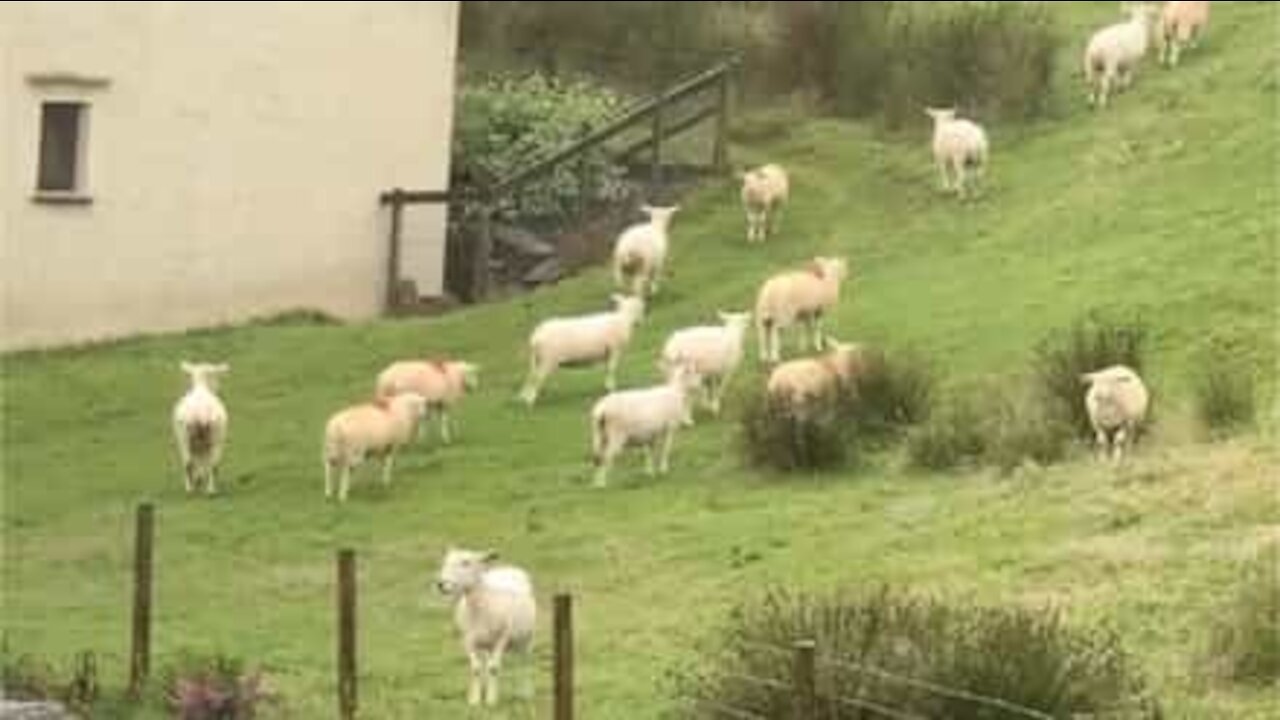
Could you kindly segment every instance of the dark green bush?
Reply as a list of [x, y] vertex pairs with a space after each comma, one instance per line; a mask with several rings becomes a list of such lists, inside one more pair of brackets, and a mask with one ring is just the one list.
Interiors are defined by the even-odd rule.
[[1257, 558], [1243, 566], [1240, 579], [1234, 594], [1217, 615], [1211, 632], [1209, 664], [1219, 676], [1230, 681], [1255, 686], [1272, 686], [1280, 682], [1280, 569], [1280, 549], [1271, 544]]
[[817, 720], [877, 718], [844, 701], [868, 702], [915, 717], [961, 720], [1014, 717], [1008, 710], [901, 682], [901, 678], [925, 682], [954, 691], [996, 699], [1056, 717], [1093, 716], [1159, 718], [1160, 708], [1149, 698], [1142, 674], [1115, 634], [1105, 629], [1070, 626], [1056, 610], [985, 606], [943, 600], [884, 589], [866, 593], [817, 595], [775, 589], [737, 606], [717, 634], [705, 644], [694, 668], [675, 673], [674, 693], [682, 700], [680, 718], [711, 718], [715, 707], [738, 708], [765, 719], [793, 718], [793, 642], [803, 639], [817, 642]]
[[[497, 76], [464, 84], [460, 92], [453, 155], [454, 184], [460, 186], [481, 184], [503, 177], [526, 165], [541, 155], [559, 148], [613, 118], [622, 109], [622, 97], [610, 90], [584, 82], [569, 82], [534, 74], [519, 77]], [[556, 219], [569, 215], [581, 202], [612, 201], [623, 195], [622, 171], [602, 149], [584, 156], [586, 182], [584, 187], [582, 165], [565, 165], [520, 193], [504, 210], [534, 219]]]
[[739, 442], [747, 463], [753, 467], [785, 472], [839, 468], [851, 461], [853, 424], [841, 421], [841, 398], [832, 398], [817, 404], [812, 413], [803, 419], [797, 418], [790, 407], [769, 399], [761, 383], [755, 383], [743, 399], [740, 421]]
[[1214, 341], [1195, 358], [1193, 388], [1195, 414], [1202, 427], [1211, 434], [1222, 434], [1250, 427], [1256, 421], [1256, 409], [1254, 372], [1248, 361], [1240, 360], [1237, 350], [1222, 341]]
[[973, 400], [966, 396], [956, 396], [947, 400], [931, 416], [928, 422], [910, 433], [907, 446], [908, 458], [912, 466], [922, 469], [936, 471], [950, 470], [965, 465], [976, 465], [986, 455], [988, 444], [981, 415]]
[[74, 711], [89, 713], [100, 694], [96, 656], [88, 651], [75, 656], [70, 672], [63, 672], [47, 662], [28, 655], [14, 655], [9, 649], [6, 642], [0, 662], [0, 697], [24, 701], [55, 701]]
[[[1140, 318], [1114, 319], [1091, 315], [1067, 328], [1051, 333], [1037, 347], [1033, 362], [1034, 390], [1047, 404], [1046, 413], [1062, 419], [1079, 438], [1087, 440], [1094, 436], [1084, 401], [1086, 389], [1081, 380], [1081, 375], [1113, 365], [1126, 365], [1143, 376], [1143, 360], [1148, 330], [1146, 325]], [[1150, 390], [1149, 379], [1144, 378]]]
[[904, 353], [889, 355], [869, 350], [866, 364], [850, 394], [842, 400], [846, 406], [842, 414], [855, 425], [859, 441], [875, 441], [883, 439], [895, 439], [908, 428], [926, 421], [930, 413], [933, 395], [933, 372], [923, 358], [913, 353]]

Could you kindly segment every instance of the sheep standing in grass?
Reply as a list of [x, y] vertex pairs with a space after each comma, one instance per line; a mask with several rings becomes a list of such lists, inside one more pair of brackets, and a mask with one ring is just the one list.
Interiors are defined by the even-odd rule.
[[353, 406], [334, 414], [327, 423], [324, 436], [325, 497], [329, 499], [334, 493], [334, 475], [339, 473], [338, 500], [343, 503], [347, 498], [352, 470], [370, 457], [382, 458], [382, 484], [390, 484], [394, 456], [398, 449], [411, 442], [426, 410], [427, 400], [414, 393], [403, 393], [392, 397], [379, 399], [374, 402]]
[[1119, 463], [1127, 447], [1132, 445], [1137, 430], [1146, 417], [1149, 401], [1149, 394], [1142, 380], [1134, 370], [1121, 364], [1082, 375], [1081, 380], [1087, 387], [1085, 398], [1086, 409], [1095, 433], [1100, 458], [1106, 459], [1109, 450], [1113, 460]]
[[933, 119], [934, 129], [932, 143], [933, 156], [940, 176], [942, 189], [946, 192], [955, 192], [962, 198], [966, 196], [972, 187], [982, 180], [987, 166], [989, 150], [988, 138], [983, 128], [971, 120], [957, 118], [955, 108], [926, 108], [925, 113]]
[[1106, 27], [1094, 34], [1088, 43], [1084, 57], [1084, 71], [1090, 92], [1090, 102], [1098, 107], [1105, 108], [1114, 89], [1126, 89], [1131, 83], [1135, 69], [1148, 51], [1150, 44], [1157, 12], [1156, 7], [1146, 4], [1127, 7], [1129, 20]]
[[225, 406], [216, 393], [219, 378], [230, 370], [228, 365], [181, 362], [180, 368], [189, 376], [191, 384], [189, 390], [176, 404], [172, 417], [175, 438], [183, 468], [186, 493], [194, 492], [202, 482], [209, 495], [216, 493], [216, 473], [223, 452], [229, 420]]
[[[411, 392], [426, 399], [428, 413], [439, 417], [442, 443], [449, 444], [452, 439], [452, 425], [450, 411], [468, 392], [478, 386], [479, 367], [467, 362], [434, 360], [430, 361], [402, 361], [393, 363], [381, 372], [376, 383], [376, 397], [386, 399], [399, 394]], [[426, 422], [419, 424], [420, 436], [425, 432]]]
[[641, 208], [648, 216], [648, 221], [628, 227], [620, 235], [614, 248], [613, 265], [615, 280], [618, 286], [637, 296], [647, 297], [657, 292], [660, 278], [665, 265], [669, 244], [669, 232], [671, 220], [680, 207], [653, 207], [646, 205]]
[[499, 698], [498, 674], [505, 656], [509, 652], [530, 656], [536, 621], [536, 603], [530, 578], [524, 570], [508, 566], [493, 566], [498, 557], [494, 551], [480, 552], [451, 548], [445, 554], [439, 575], [438, 589], [455, 601], [455, 621], [470, 663], [468, 701], [472, 706], [481, 704], [496, 705]]
[[838, 303], [840, 295], [840, 288], [848, 273], [847, 262], [842, 258], [817, 257], [806, 270], [786, 272], [775, 276], [765, 282], [758, 293], [755, 316], [762, 362], [778, 362], [781, 355], [780, 330], [800, 320], [808, 328], [811, 344], [815, 350], [822, 350], [822, 320], [825, 313]]
[[1170, 67], [1177, 67], [1182, 51], [1190, 46], [1195, 46], [1204, 32], [1209, 20], [1209, 1], [1175, 0], [1166, 4], [1162, 12], [1160, 25], [1161, 59], [1164, 64]]
[[654, 449], [660, 442], [661, 446], [657, 469], [657, 473], [664, 474], [669, 470], [670, 455], [678, 426], [691, 424], [691, 394], [699, 381], [697, 374], [681, 364], [673, 369], [665, 383], [657, 386], [610, 393], [597, 402], [591, 411], [593, 462], [597, 469], [594, 480], [595, 487], [605, 487], [613, 461], [629, 445], [642, 445], [646, 450], [647, 472], [654, 475]]
[[549, 375], [562, 365], [587, 364], [604, 360], [607, 364], [605, 388], [611, 392], [616, 386], [616, 370], [622, 353], [629, 344], [633, 329], [643, 316], [644, 304], [641, 298], [613, 295], [615, 306], [613, 311], [569, 318], [552, 318], [539, 324], [530, 337], [530, 371], [521, 393], [522, 400], [530, 406], [536, 403], [541, 388]]
[[751, 321], [751, 314], [744, 312], [734, 313], [722, 312], [718, 315], [724, 325], [717, 326], [701, 326], [681, 329], [671, 335], [664, 346], [661, 356], [660, 364], [668, 380], [681, 365], [690, 368], [700, 377], [705, 404], [713, 415], [719, 416], [724, 392], [742, 359], [744, 338]]
[[744, 173], [741, 194], [747, 220], [747, 243], [763, 242], [771, 232], [776, 231], [780, 225], [781, 213], [783, 207], [789, 199], [789, 182], [787, 174], [781, 166], [774, 164], [768, 164]]
[[821, 357], [792, 360], [779, 365], [773, 369], [767, 381], [766, 391], [770, 401], [782, 405], [797, 417], [806, 417], [818, 401], [832, 396], [858, 379], [868, 366], [868, 359], [862, 348], [858, 344], [844, 343], [829, 339], [832, 349]]

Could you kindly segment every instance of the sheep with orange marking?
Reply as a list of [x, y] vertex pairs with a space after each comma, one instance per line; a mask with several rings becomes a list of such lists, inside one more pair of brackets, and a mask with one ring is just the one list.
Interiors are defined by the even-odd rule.
[[[479, 368], [469, 362], [441, 360], [424, 361], [401, 361], [393, 363], [381, 372], [377, 378], [375, 394], [378, 398], [388, 399], [399, 394], [411, 392], [423, 397], [427, 404], [427, 414], [439, 416], [441, 441], [446, 444], [452, 442], [453, 430], [450, 410], [462, 400], [469, 391], [479, 387]], [[419, 437], [425, 432], [426, 422], [419, 424]]]
[[770, 402], [779, 404], [797, 417], [806, 417], [812, 412], [814, 405], [822, 399], [831, 397], [857, 380], [867, 369], [869, 362], [868, 354], [860, 345], [828, 339], [833, 348], [822, 356], [792, 360], [779, 365], [772, 370], [767, 381], [766, 392]]
[[763, 242], [771, 232], [776, 232], [780, 224], [781, 212], [789, 197], [789, 181], [786, 171], [778, 164], [768, 164], [744, 173], [741, 192], [741, 197], [747, 218], [747, 243]]
[[325, 497], [330, 499], [334, 494], [334, 475], [338, 475], [337, 499], [343, 503], [347, 498], [352, 470], [369, 458], [382, 458], [382, 484], [390, 484], [394, 456], [399, 449], [411, 442], [426, 410], [427, 400], [414, 393], [405, 393], [350, 407], [331, 416], [326, 425], [324, 436]]
[[822, 317], [839, 302], [841, 285], [849, 273], [846, 259], [831, 257], [816, 257], [805, 270], [784, 272], [769, 279], [762, 285], [757, 297], [755, 314], [761, 361], [766, 362], [778, 362], [781, 355], [780, 330], [797, 322], [803, 322], [808, 330], [814, 350], [822, 350]]
[[1164, 6], [1161, 17], [1159, 38], [1161, 42], [1160, 52], [1162, 63], [1170, 67], [1177, 67], [1181, 54], [1187, 48], [1196, 46], [1205, 32], [1209, 19], [1209, 1], [1170, 1]]

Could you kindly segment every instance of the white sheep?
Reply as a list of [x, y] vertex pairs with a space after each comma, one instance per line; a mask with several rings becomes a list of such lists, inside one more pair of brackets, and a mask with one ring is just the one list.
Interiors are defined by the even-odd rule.
[[[438, 589], [455, 601], [455, 619], [470, 666], [468, 701], [473, 706], [482, 703], [495, 706], [499, 698], [498, 673], [507, 652], [531, 656], [537, 612], [533, 586], [527, 573], [519, 568], [508, 566], [493, 566], [498, 557], [494, 551], [481, 552], [451, 548], [445, 554], [439, 574]], [[531, 677], [528, 692], [532, 695]]]
[[1209, 18], [1209, 1], [1176, 0], [1165, 4], [1163, 9], [1160, 24], [1161, 58], [1163, 63], [1172, 68], [1178, 64], [1182, 51], [1187, 47], [1196, 45], [1206, 29]]
[[1117, 462], [1121, 460], [1127, 446], [1131, 446], [1137, 429], [1145, 419], [1149, 402], [1149, 394], [1139, 375], [1131, 368], [1121, 365], [1115, 365], [1094, 372], [1083, 374], [1080, 380], [1087, 386], [1085, 405], [1094, 430], [1100, 458], [1105, 458], [1110, 448], [1112, 458]]
[[332, 415], [325, 426], [323, 458], [325, 473], [325, 496], [330, 499], [334, 493], [334, 473], [341, 473], [337, 491], [338, 499], [342, 503], [347, 499], [352, 469], [371, 457], [382, 458], [382, 484], [390, 484], [394, 456], [398, 449], [411, 442], [426, 410], [427, 400], [414, 393], [404, 393], [399, 395], [349, 407]]
[[680, 426], [691, 424], [691, 394], [699, 381], [698, 375], [686, 366], [680, 365], [672, 371], [667, 381], [661, 385], [610, 393], [598, 401], [591, 410], [593, 463], [596, 467], [594, 486], [605, 487], [613, 461], [628, 446], [640, 445], [646, 449], [646, 466], [649, 474], [654, 475], [654, 448], [661, 443], [657, 472], [664, 475], [668, 470], [675, 433]]
[[848, 275], [847, 261], [842, 258], [816, 257], [806, 270], [785, 272], [768, 279], [762, 286], [757, 297], [755, 316], [762, 362], [777, 362], [781, 355], [780, 330], [802, 320], [808, 330], [814, 350], [822, 350], [822, 322], [824, 314], [839, 302], [841, 284]]
[[778, 164], [768, 164], [744, 173], [742, 181], [741, 197], [746, 214], [747, 226], [747, 242], [763, 242], [770, 232], [776, 232], [780, 225], [782, 208], [789, 199], [789, 181], [786, 171]]
[[767, 381], [766, 392], [770, 401], [779, 404], [798, 417], [806, 417], [812, 410], [816, 402], [829, 397], [854, 383], [865, 370], [869, 361], [863, 347], [852, 343], [842, 343], [833, 339], [827, 339], [832, 349], [820, 357], [797, 359], [780, 364], [772, 370]]
[[1126, 22], [1114, 24], [1096, 32], [1089, 41], [1084, 56], [1084, 74], [1089, 87], [1090, 102], [1098, 107], [1105, 107], [1114, 89], [1126, 89], [1131, 83], [1135, 69], [1148, 51], [1158, 10], [1154, 6], [1145, 3], [1125, 8], [1129, 18]]
[[181, 370], [189, 376], [191, 385], [187, 393], [176, 403], [172, 416], [174, 433], [184, 472], [185, 491], [191, 493], [203, 482], [207, 493], [211, 495], [216, 492], [216, 473], [221, 460], [228, 429], [229, 418], [225, 406], [216, 393], [219, 378], [230, 370], [228, 364], [189, 363], [184, 361], [180, 363]]
[[661, 275], [664, 269], [670, 241], [669, 232], [672, 219], [679, 207], [654, 207], [646, 205], [641, 208], [648, 217], [648, 221], [628, 227], [620, 235], [615, 245], [613, 259], [613, 269], [616, 284], [634, 295], [647, 297], [657, 292]]
[[634, 327], [643, 316], [644, 304], [642, 298], [617, 295], [612, 295], [616, 307], [612, 311], [574, 317], [548, 319], [537, 326], [530, 337], [530, 370], [520, 396], [529, 407], [536, 403], [540, 391], [548, 376], [562, 365], [586, 364], [605, 361], [607, 365], [605, 384], [606, 390], [611, 391], [616, 387], [616, 371], [622, 353], [629, 344]]
[[[432, 360], [428, 361], [400, 361], [391, 364], [379, 374], [374, 395], [379, 398], [388, 398], [401, 393], [412, 392], [426, 399], [428, 413], [439, 416], [442, 442], [449, 444], [452, 439], [452, 422], [449, 412], [469, 391], [479, 387], [479, 367], [473, 364], [459, 361]], [[419, 424], [419, 435], [425, 434], [426, 422]]]
[[728, 384], [742, 360], [744, 337], [751, 321], [751, 314], [747, 312], [721, 312], [717, 314], [723, 324], [719, 326], [700, 326], [681, 329], [673, 333], [666, 342], [661, 353], [660, 365], [667, 379], [681, 365], [691, 368], [701, 379], [701, 386], [704, 392], [704, 402], [713, 415], [719, 416], [723, 396]]
[[946, 192], [954, 191], [961, 197], [965, 197], [971, 187], [983, 179], [988, 162], [989, 146], [987, 135], [983, 128], [971, 120], [957, 118], [955, 108], [926, 108], [925, 113], [932, 118], [934, 127], [932, 143], [932, 150], [936, 166], [940, 175], [942, 188]]

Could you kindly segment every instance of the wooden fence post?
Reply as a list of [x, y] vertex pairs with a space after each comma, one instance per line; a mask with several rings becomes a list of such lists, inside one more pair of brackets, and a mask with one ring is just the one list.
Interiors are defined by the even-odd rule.
[[403, 189], [397, 187], [392, 190], [390, 199], [391, 209], [391, 217], [389, 234], [388, 263], [386, 274], [386, 287], [385, 308], [387, 313], [392, 313], [398, 308], [399, 300], [401, 240], [402, 216], [405, 202]]
[[479, 227], [476, 237], [476, 241], [471, 254], [470, 302], [479, 302], [488, 295], [489, 285], [489, 261], [493, 245], [492, 235], [493, 213], [492, 195], [486, 190], [481, 198], [479, 210]]
[[802, 640], [794, 642], [793, 681], [795, 694], [793, 711], [795, 720], [814, 720], [816, 716], [816, 680], [815, 667], [816, 643], [811, 640]]
[[[577, 167], [578, 177], [578, 198], [575, 210], [579, 223], [585, 218], [589, 205], [589, 199], [591, 187], [590, 168], [587, 152], [582, 152], [579, 158]], [[589, 134], [591, 129], [588, 124], [583, 123], [580, 128], [580, 134], [584, 138]]]
[[133, 697], [138, 697], [149, 674], [153, 576], [154, 522], [154, 506], [150, 503], [142, 503], [137, 507], [135, 529], [134, 593], [132, 619], [132, 640], [130, 670], [130, 692]]
[[356, 618], [357, 600], [356, 561], [354, 549], [343, 549], [338, 552], [337, 559], [338, 646], [337, 653], [339, 717], [343, 720], [355, 719], [357, 709]]
[[725, 69], [718, 86], [716, 123], [712, 154], [712, 168], [718, 174], [722, 174], [728, 169], [728, 148], [729, 104], [729, 83], [732, 70], [732, 65]]
[[554, 699], [554, 720], [574, 720], [574, 667], [572, 613], [572, 596], [567, 593], [560, 593], [554, 596], [554, 656], [553, 677]]
[[[650, 195], [650, 203], [659, 204], [663, 202], [659, 197], [659, 192], [662, 187], [662, 146], [664, 130], [664, 113], [666, 102], [666, 94], [660, 94], [653, 111], [652, 127], [653, 143], [651, 162]], [[660, 89], [660, 93], [665, 92]]]

